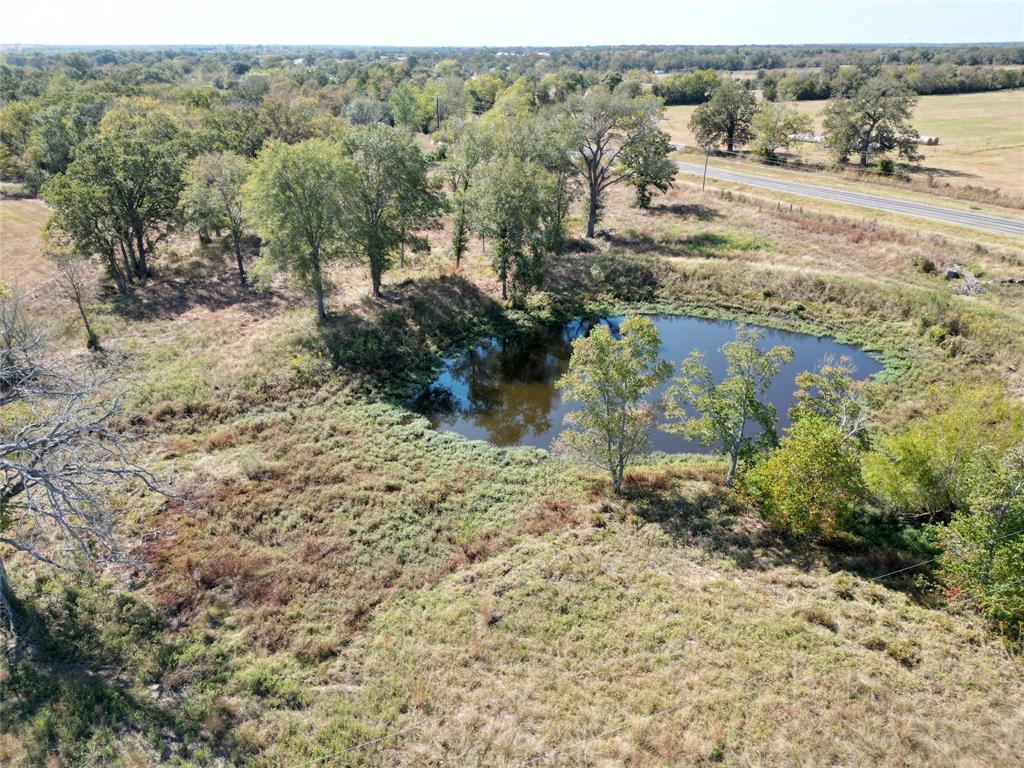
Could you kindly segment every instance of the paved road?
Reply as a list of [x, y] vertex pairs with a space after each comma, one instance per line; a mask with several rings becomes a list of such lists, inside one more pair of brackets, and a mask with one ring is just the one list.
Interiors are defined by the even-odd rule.
[[[926, 218], [1006, 234], [1024, 237], [1024, 221], [963, 210], [952, 209], [878, 195], [832, 188], [759, 175], [710, 165], [707, 172], [709, 178], [749, 185], [771, 190]], [[680, 162], [676, 163], [682, 172], [699, 176], [703, 174], [704, 164]]]

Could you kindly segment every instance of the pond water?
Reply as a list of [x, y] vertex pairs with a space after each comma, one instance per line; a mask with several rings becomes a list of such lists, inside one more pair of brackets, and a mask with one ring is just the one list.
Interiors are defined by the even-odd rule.
[[[554, 383], [567, 369], [574, 339], [587, 334], [597, 323], [606, 324], [615, 335], [623, 317], [610, 317], [537, 328], [531, 333], [506, 338], [492, 338], [445, 361], [441, 373], [412, 403], [413, 409], [427, 416], [434, 428], [503, 446], [519, 445], [549, 448], [563, 429], [565, 415], [578, 407], [579, 403], [565, 402]], [[849, 357], [859, 378], [866, 378], [882, 370], [882, 365], [861, 350], [828, 338], [764, 328], [764, 337], [759, 346], [786, 345], [794, 350], [794, 358], [775, 379], [767, 395], [779, 412], [779, 432], [789, 424], [788, 411], [794, 400], [795, 376], [802, 371], [815, 369], [826, 357]], [[649, 316], [660, 333], [662, 358], [673, 364], [677, 376], [680, 362], [694, 349], [701, 349], [718, 382], [725, 374], [725, 358], [718, 350], [725, 343], [735, 338], [735, 322], [669, 315]], [[679, 436], [653, 430], [649, 448], [669, 452], [706, 452], [711, 449]], [[652, 397], [660, 397], [670, 384], [664, 384]], [[757, 428], [748, 425], [749, 434], [755, 434]]]

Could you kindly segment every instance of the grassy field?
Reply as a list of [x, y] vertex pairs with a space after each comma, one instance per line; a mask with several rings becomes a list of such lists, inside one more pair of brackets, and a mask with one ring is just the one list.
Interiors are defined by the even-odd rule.
[[[138, 499], [128, 522], [150, 573], [72, 581], [11, 562], [18, 590], [40, 603], [45, 653], [0, 677], [0, 765], [235, 765], [288, 768], [310, 761], [345, 766], [698, 765], [988, 766], [1024, 763], [1024, 667], [975, 616], [906, 577], [872, 582], [867, 578], [928, 557], [914, 540], [879, 549], [867, 537], [830, 551], [780, 539], [721, 483], [723, 465], [714, 458], [659, 457], [632, 471], [624, 499], [615, 498], [602, 477], [532, 449], [503, 450], [432, 431], [402, 404], [448, 349], [540, 319], [593, 311], [653, 310], [740, 318], [859, 342], [887, 360], [884, 423], [899, 424], [960, 384], [995, 380], [1024, 397], [1024, 289], [996, 284], [968, 298], [919, 265], [961, 263], [989, 279], [1024, 273], [1024, 248], [987, 235], [947, 235], [895, 223], [878, 226], [832, 213], [781, 209], [736, 192], [701, 193], [682, 183], [645, 213], [629, 207], [626, 190], [612, 193], [598, 239], [549, 265], [550, 283], [530, 313], [505, 308], [478, 242], [458, 274], [450, 264], [445, 233], [432, 233], [432, 253], [385, 277], [385, 298], [370, 301], [365, 269], [343, 264], [332, 271], [331, 325], [316, 326], [311, 302], [282, 283], [259, 295], [238, 288], [229, 257], [182, 241], [155, 261], [157, 276], [131, 303], [93, 306], [103, 345], [129, 365], [128, 405], [135, 422], [153, 435], [145, 459], [175, 483], [178, 499]], [[956, 330], [937, 342], [921, 318]], [[30, 266], [39, 255], [25, 239], [16, 260]]]
[[[935, 183], [996, 189], [1013, 196], [1024, 196], [1024, 90], [920, 97], [913, 122], [922, 135], [939, 136], [939, 146], [924, 146], [920, 149], [925, 158], [915, 175], [923, 178], [931, 174]], [[695, 141], [687, 126], [695, 106], [674, 106], [666, 109], [665, 128], [677, 142], [692, 145]], [[809, 144], [798, 144], [791, 149], [792, 159], [801, 158], [807, 162], [826, 162], [828, 157], [820, 147]], [[814, 118], [816, 133], [821, 131], [821, 112], [827, 102], [821, 101], [796, 102], [797, 107]]]
[[43, 231], [48, 215], [48, 208], [40, 200], [0, 200], [0, 280], [27, 292], [51, 277], [51, 268], [43, 256]]

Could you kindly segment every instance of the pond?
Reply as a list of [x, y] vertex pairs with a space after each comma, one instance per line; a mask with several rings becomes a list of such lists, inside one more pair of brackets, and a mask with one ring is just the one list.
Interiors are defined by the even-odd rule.
[[[578, 407], [578, 403], [565, 402], [554, 383], [567, 369], [574, 339], [587, 334], [597, 323], [606, 324], [615, 335], [623, 317], [610, 317], [591, 320], [578, 320], [561, 325], [539, 327], [532, 332], [507, 338], [493, 338], [446, 360], [439, 376], [413, 400], [412, 408], [428, 417], [434, 429], [486, 441], [496, 446], [531, 446], [548, 449], [564, 428], [564, 416]], [[802, 371], [815, 369], [824, 359], [846, 357], [856, 366], [856, 376], [864, 379], [882, 370], [882, 365], [859, 349], [824, 337], [763, 328], [762, 348], [782, 344], [793, 349], [794, 358], [774, 380], [767, 396], [779, 412], [779, 432], [789, 424], [788, 411], [794, 400], [795, 376]], [[736, 322], [670, 315], [650, 315], [661, 337], [661, 357], [673, 365], [677, 376], [680, 362], [694, 349], [700, 349], [718, 382], [725, 374], [725, 360], [718, 348], [735, 338]], [[679, 436], [653, 430], [649, 448], [669, 452], [706, 452], [711, 449]], [[652, 397], [660, 397], [670, 384], [664, 384]], [[755, 426], [748, 426], [749, 434], [755, 434]]]

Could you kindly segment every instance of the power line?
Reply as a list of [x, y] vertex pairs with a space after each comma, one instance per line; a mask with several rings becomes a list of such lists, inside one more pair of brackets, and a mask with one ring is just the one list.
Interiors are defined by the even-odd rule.
[[[937, 562], [942, 559], [941, 555], [925, 561], [918, 562], [884, 574], [866, 579], [869, 582], [874, 582], [886, 578], [930, 564]], [[973, 547], [963, 550], [959, 553], [962, 557], [984, 548], [984, 547], [1002, 540], [1024, 533], [1024, 527], [1006, 534], [994, 537]]]

